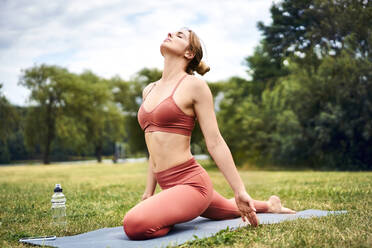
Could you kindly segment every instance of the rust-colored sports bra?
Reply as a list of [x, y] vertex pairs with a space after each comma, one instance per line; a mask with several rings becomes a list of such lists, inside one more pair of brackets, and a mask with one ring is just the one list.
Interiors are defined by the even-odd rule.
[[140, 125], [144, 132], [149, 132], [160, 131], [180, 134], [190, 136], [195, 125], [195, 117], [185, 114], [177, 105], [173, 99], [173, 95], [178, 86], [183, 80], [187, 75], [186, 73], [178, 82], [170, 95], [158, 104], [153, 110], [149, 112], [145, 110], [143, 104], [148, 95], [151, 91], [155, 85], [154, 84], [140, 106], [137, 117]]

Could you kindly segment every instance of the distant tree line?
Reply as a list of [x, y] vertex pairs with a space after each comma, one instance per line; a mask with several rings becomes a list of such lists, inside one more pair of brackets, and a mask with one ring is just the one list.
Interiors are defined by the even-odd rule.
[[[370, 1], [354, 0], [327, 1], [323, 0], [303, 1], [285, 0], [271, 6], [272, 23], [266, 26], [261, 21], [257, 25], [263, 36], [253, 55], [245, 58], [249, 80], [233, 76], [226, 81], [208, 82], [215, 99], [215, 106], [219, 127], [232, 153], [237, 166], [248, 162], [260, 165], [271, 164], [286, 166], [304, 165], [315, 169], [372, 170], [372, 58], [370, 53], [372, 38], [372, 6]], [[124, 142], [126, 156], [147, 156], [143, 133], [137, 122], [137, 112], [141, 102], [142, 90], [149, 83], [160, 79], [162, 72], [156, 69], [143, 68], [128, 82], [117, 76], [110, 79], [101, 78], [90, 71], [74, 74], [61, 67], [42, 64], [22, 71], [19, 83], [31, 91], [29, 107], [13, 107], [0, 92], [0, 161], [4, 163], [12, 160], [42, 158], [45, 164], [51, 159], [64, 159], [68, 156], [95, 156], [99, 162], [102, 155], [112, 155], [114, 142]], [[192, 135], [191, 149], [193, 153], [208, 153], [198, 123]]]

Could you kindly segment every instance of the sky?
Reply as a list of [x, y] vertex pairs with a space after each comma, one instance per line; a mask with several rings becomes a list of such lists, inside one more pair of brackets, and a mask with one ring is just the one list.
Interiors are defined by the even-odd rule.
[[270, 6], [279, 0], [212, 0], [208, 1], [194, 0], [181, 1], [177, 0], [156, 1], [136, 0], [91, 0], [87, 1], [77, 0], [0, 0], [0, 83], [4, 85], [0, 92], [13, 104], [23, 106], [28, 105], [29, 90], [17, 84], [22, 70], [37, 65], [45, 64], [62, 66], [75, 73], [80, 73], [87, 69], [104, 78], [110, 78], [117, 75], [127, 81], [144, 67], [163, 69], [163, 58], [160, 52], [160, 45], [166, 37], [168, 32], [174, 32], [185, 26], [196, 32], [202, 42], [204, 55], [203, 59], [212, 69], [203, 76], [195, 75], [207, 81], [225, 80], [232, 76], [238, 76], [249, 79], [244, 59], [252, 54], [262, 37], [256, 25], [259, 20], [267, 25], [271, 23]]

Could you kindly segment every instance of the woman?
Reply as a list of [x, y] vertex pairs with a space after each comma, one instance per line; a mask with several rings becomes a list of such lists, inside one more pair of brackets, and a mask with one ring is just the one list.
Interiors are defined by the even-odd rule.
[[[146, 86], [143, 91], [143, 101], [138, 112], [138, 121], [145, 134], [145, 140], [150, 155], [148, 172], [147, 185], [141, 202], [128, 211], [123, 220], [124, 231], [130, 239], [137, 240], [159, 237], [167, 234], [174, 224], [188, 221], [200, 216], [217, 220], [242, 217], [243, 221], [248, 221], [254, 226], [258, 226], [258, 219], [255, 212], [295, 213], [295, 211], [282, 207], [280, 200], [277, 196], [271, 196], [268, 201], [261, 201], [253, 200], [248, 194], [236, 168], [230, 151], [219, 131], [214, 110], [212, 94], [206, 82], [192, 75], [195, 70], [202, 75], [209, 71], [209, 67], [201, 61], [203, 54], [200, 42], [196, 34], [191, 30], [184, 28], [168, 35], [159, 48], [164, 59], [164, 68], [161, 79]], [[191, 134], [195, 124], [195, 118], [198, 121], [205, 139], [208, 151], [234, 191], [235, 198], [227, 199], [223, 197], [213, 189], [211, 181], [207, 173], [194, 158], [190, 151], [190, 142]], [[163, 191], [154, 195], [155, 188], [158, 182]]]

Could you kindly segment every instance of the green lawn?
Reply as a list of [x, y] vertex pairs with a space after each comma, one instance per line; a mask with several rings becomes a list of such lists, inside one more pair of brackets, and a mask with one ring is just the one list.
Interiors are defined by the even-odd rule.
[[[53, 235], [60, 236], [73, 235], [105, 227], [113, 227], [122, 225], [122, 220], [125, 213], [139, 201], [145, 186], [147, 163], [131, 163], [126, 164], [54, 165], [45, 166], [41, 165], [6, 167], [0, 167], [0, 247], [31, 247], [18, 243], [18, 239], [28, 236]], [[371, 224], [372, 196], [371, 192], [372, 172], [335, 172], [289, 171], [282, 172], [266, 171], [240, 171], [248, 192], [253, 198], [263, 200], [274, 194], [279, 195], [286, 206], [298, 211], [308, 209], [337, 210], [347, 210], [349, 214], [310, 219], [303, 219], [271, 225], [261, 225], [257, 228], [248, 227], [233, 231], [223, 230], [213, 237], [206, 239], [197, 239], [180, 247], [326, 247], [372, 247]], [[61, 183], [67, 198], [67, 206], [68, 224], [67, 231], [60, 231], [51, 226], [50, 201], [55, 183]], [[233, 197], [232, 192], [222, 175], [217, 169], [208, 169], [216, 190], [226, 197]]]

